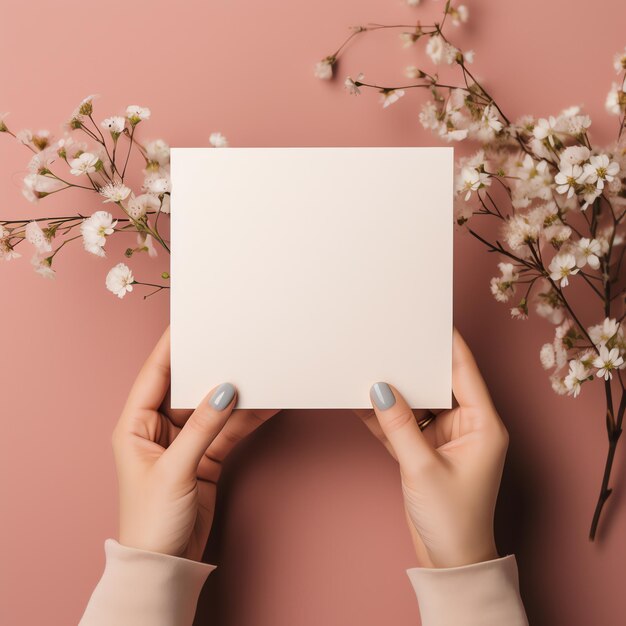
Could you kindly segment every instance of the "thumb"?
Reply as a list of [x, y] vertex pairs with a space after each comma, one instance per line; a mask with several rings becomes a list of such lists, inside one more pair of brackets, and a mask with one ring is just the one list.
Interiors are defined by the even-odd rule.
[[230, 383], [223, 383], [209, 392], [209, 393], [190, 416], [179, 433], [162, 455], [163, 462], [174, 465], [179, 471], [196, 474], [200, 461], [209, 446], [225, 425], [233, 410], [237, 397], [236, 388]]
[[426, 463], [437, 458], [437, 453], [428, 442], [420, 429], [412, 410], [397, 389], [384, 382], [377, 382], [371, 387], [370, 396], [380, 426], [394, 451], [402, 470], [406, 473], [411, 473], [416, 471]]

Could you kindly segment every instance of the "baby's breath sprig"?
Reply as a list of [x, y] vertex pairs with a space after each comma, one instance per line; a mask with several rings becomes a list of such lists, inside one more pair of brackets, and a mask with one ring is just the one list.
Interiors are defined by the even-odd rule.
[[[366, 80], [363, 72], [345, 78], [344, 85], [350, 94], [360, 95], [363, 89], [378, 90], [383, 109], [393, 104], [411, 90], [430, 94], [419, 115], [420, 124], [446, 142], [473, 141], [480, 147], [472, 156], [458, 160], [456, 180], [455, 222], [489, 251], [505, 259], [498, 263], [499, 274], [490, 280], [491, 293], [500, 302], [513, 304], [509, 310], [514, 319], [525, 319], [534, 312], [554, 325], [554, 339], [540, 348], [540, 362], [549, 373], [553, 391], [577, 398], [585, 384], [600, 379], [604, 386], [606, 406], [604, 412], [608, 441], [607, 459], [588, 537], [595, 539], [602, 510], [611, 493], [609, 484], [616, 447], [621, 434], [626, 406], [623, 370], [626, 366], [626, 340], [623, 327], [626, 311], [622, 269], [626, 246], [626, 132], [626, 49], [613, 58], [617, 77], [606, 99], [606, 110], [620, 119], [615, 144], [604, 148], [593, 145], [589, 133], [591, 118], [575, 106], [547, 118], [524, 116], [514, 122], [470, 68], [475, 53], [455, 47], [446, 31], [450, 23], [457, 26], [467, 21], [470, 13], [464, 5], [454, 6], [447, 0], [441, 21], [429, 27], [416, 26], [400, 35], [405, 48], [425, 40], [425, 54], [434, 65], [458, 72], [459, 80], [440, 79], [439, 74], [413, 65], [405, 68], [405, 75], [416, 82], [392, 86]], [[596, 306], [595, 323], [588, 323], [589, 307], [582, 310], [573, 305], [572, 290], [586, 290], [589, 296], [584, 301]], [[498, 222], [501, 235], [494, 240], [482, 233], [476, 221], [479, 217]], [[376, 28], [398, 28], [402, 26], [375, 24]], [[332, 65], [322, 78], [332, 78]], [[359, 33], [364, 34], [373, 28], [362, 28]], [[419, 2], [408, 0], [408, 4], [417, 6]]]
[[[105, 118], [98, 124], [95, 117], [95, 96], [91, 95], [81, 101], [66, 122], [64, 136], [55, 140], [48, 130], [33, 132], [27, 129], [13, 132], [6, 122], [6, 114], [0, 116], [0, 132], [12, 137], [33, 153], [28, 166], [29, 173], [23, 179], [23, 194], [29, 202], [37, 203], [51, 195], [72, 189], [95, 193], [101, 203], [110, 205], [111, 210], [97, 210], [90, 215], [79, 213], [70, 216], [38, 217], [8, 220], [0, 220], [0, 259], [9, 260], [20, 257], [25, 241], [35, 249], [31, 262], [36, 272], [47, 278], [55, 278], [56, 272], [52, 264], [59, 251], [72, 241], [81, 240], [86, 251], [100, 257], [106, 257], [105, 246], [110, 237], [130, 233], [136, 237], [136, 246], [127, 248], [125, 256], [128, 260], [141, 252], [155, 258], [159, 247], [169, 254], [169, 242], [160, 229], [162, 215], [169, 216], [171, 187], [169, 164], [169, 145], [161, 139], [143, 143], [138, 140], [137, 128], [151, 118], [150, 108], [133, 105], [127, 107], [124, 114]], [[118, 263], [108, 273], [105, 280], [106, 287], [122, 299], [135, 285], [156, 287], [147, 297], [168, 288], [168, 285], [137, 281], [126, 263]], [[133, 151], [138, 153], [143, 166], [143, 182], [138, 194], [127, 185], [127, 174]], [[229, 143], [220, 132], [210, 134], [209, 143], [215, 147], [225, 147]]]

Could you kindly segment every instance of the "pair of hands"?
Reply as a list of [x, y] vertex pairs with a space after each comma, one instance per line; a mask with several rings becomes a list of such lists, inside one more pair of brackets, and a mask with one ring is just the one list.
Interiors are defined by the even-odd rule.
[[[170, 365], [170, 340], [168, 327], [144, 364], [133, 386], [112, 437], [119, 486], [120, 508], [119, 542], [127, 546], [201, 561], [214, 516], [216, 486], [224, 459], [235, 445], [278, 411], [235, 410], [237, 392], [225, 384], [213, 389], [194, 412], [169, 409]], [[508, 434], [493, 405], [486, 386], [468, 346], [455, 328], [453, 347], [452, 387], [458, 406], [438, 413], [435, 419], [422, 432], [417, 421], [425, 415], [411, 410], [397, 389], [385, 383], [374, 384], [371, 393], [373, 410], [355, 411], [374, 435], [382, 442], [399, 465], [407, 521], [420, 565], [424, 567], [454, 567], [498, 558], [493, 533], [493, 517], [508, 441]]]

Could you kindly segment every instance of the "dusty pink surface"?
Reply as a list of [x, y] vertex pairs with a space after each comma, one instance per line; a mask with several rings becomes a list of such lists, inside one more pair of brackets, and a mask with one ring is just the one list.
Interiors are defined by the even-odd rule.
[[[339, 83], [322, 84], [311, 75], [314, 61], [337, 48], [351, 24], [406, 21], [416, 14], [399, 1], [352, 0], [313, 2], [131, 2], [122, 8], [71, 1], [24, 3], [8, 0], [3, 5], [1, 109], [11, 111], [11, 126], [54, 129], [88, 93], [99, 93], [98, 118], [117, 113], [128, 104], [150, 105], [154, 119], [141, 131], [144, 138], [164, 137], [173, 145], [207, 145], [210, 131], [221, 130], [235, 146], [428, 145], [434, 141], [416, 122], [420, 95], [414, 92], [382, 112], [375, 93], [349, 98]], [[59, 255], [57, 282], [46, 282], [32, 272], [27, 259], [0, 267], [3, 282], [1, 379], [3, 434], [0, 443], [2, 492], [0, 612], [2, 624], [63, 626], [76, 622], [102, 570], [104, 539], [116, 533], [116, 485], [109, 437], [134, 374], [167, 322], [167, 297], [116, 299], [102, 287], [109, 264], [76, 248]], [[347, 412], [287, 412], [272, 420], [249, 445], [227, 475], [209, 556], [221, 565], [204, 588], [197, 623], [244, 626], [416, 624], [418, 609], [403, 569], [416, 565], [404, 525], [396, 468], [362, 425]], [[578, 401], [555, 397], [538, 365], [537, 351], [551, 330], [544, 322], [512, 323], [506, 309], [490, 299], [487, 280], [495, 260], [469, 239], [459, 235], [456, 248], [455, 321], [472, 346], [512, 436], [497, 522], [501, 553], [517, 553], [523, 593], [532, 625], [621, 626], [626, 610], [623, 586], [626, 557], [626, 442], [620, 447], [604, 539], [593, 546], [586, 538], [605, 453], [605, 435], [598, 395], [586, 390]], [[579, 102], [594, 116], [595, 137], [608, 141], [616, 120], [603, 114], [603, 100], [613, 77], [612, 54], [623, 47], [626, 9], [620, 0], [504, 3], [473, 0], [471, 26], [461, 40], [477, 51], [475, 67], [513, 117], [526, 112], [544, 116]], [[400, 49], [395, 33], [377, 32], [353, 44], [339, 69], [340, 76], [361, 71], [378, 82], [404, 81], [402, 70], [419, 53]], [[44, 216], [54, 207], [94, 211], [93, 199], [65, 195], [65, 202], [28, 205], [18, 190], [28, 154], [4, 136], [0, 142], [2, 214]], [[156, 265], [134, 266], [147, 279], [156, 277], [167, 261], [162, 257]]]

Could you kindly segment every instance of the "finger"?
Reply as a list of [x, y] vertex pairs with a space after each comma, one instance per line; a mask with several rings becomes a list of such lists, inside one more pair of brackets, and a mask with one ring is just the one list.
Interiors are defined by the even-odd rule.
[[215, 461], [222, 462], [235, 446], [249, 435], [279, 411], [275, 410], [237, 410], [232, 415], [220, 432], [211, 443], [206, 452], [206, 456]]
[[146, 410], [157, 410], [163, 401], [170, 385], [170, 330], [168, 326], [142, 367], [130, 391], [125, 407], [130, 414], [135, 414], [139, 411]]
[[452, 387], [453, 393], [460, 406], [485, 409], [493, 409], [492, 401], [485, 382], [480, 372], [476, 362], [469, 348], [459, 332], [455, 327], [453, 339], [452, 372]]
[[436, 458], [436, 453], [426, 439], [419, 427], [411, 409], [397, 389], [383, 382], [378, 382], [373, 385], [370, 391], [370, 396], [381, 428], [394, 451], [401, 467], [405, 470], [410, 470]]
[[229, 383], [223, 383], [211, 391], [192, 414], [176, 437], [164, 452], [161, 458], [163, 463], [170, 464], [183, 472], [196, 474], [200, 462], [211, 443], [222, 429], [231, 414], [237, 398], [235, 387]]

